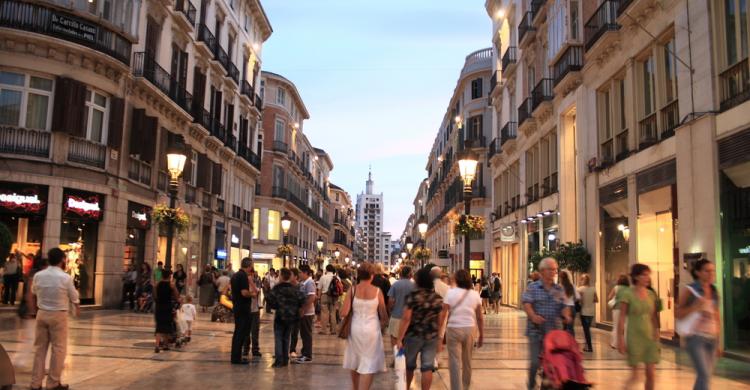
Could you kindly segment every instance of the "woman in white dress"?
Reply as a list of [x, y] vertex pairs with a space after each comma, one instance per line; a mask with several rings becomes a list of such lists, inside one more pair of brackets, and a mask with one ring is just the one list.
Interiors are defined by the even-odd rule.
[[352, 288], [353, 298], [346, 297], [341, 313], [342, 318], [349, 314], [349, 310], [353, 310], [352, 315], [351, 328], [344, 356], [343, 368], [351, 370], [352, 390], [368, 390], [373, 382], [373, 374], [386, 371], [385, 359], [381, 334], [381, 324], [388, 322], [386, 309], [383, 296], [379, 289], [371, 284], [374, 268], [371, 263], [364, 263], [357, 269], [358, 284]]

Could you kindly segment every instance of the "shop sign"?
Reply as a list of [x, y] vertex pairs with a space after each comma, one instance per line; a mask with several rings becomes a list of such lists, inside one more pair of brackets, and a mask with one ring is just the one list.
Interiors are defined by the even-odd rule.
[[136, 203], [132, 202], [128, 202], [127, 219], [127, 227], [131, 228], [142, 229], [149, 229], [151, 226], [151, 216], [152, 208]]
[[63, 197], [63, 218], [73, 218], [95, 220], [100, 221], [103, 216], [103, 195], [93, 193], [69, 190], [65, 190]]
[[223, 260], [225, 260], [227, 257], [227, 251], [224, 249], [217, 249], [216, 252], [216, 259]]
[[750, 246], [745, 246], [747, 247], [741, 248], [739, 249], [739, 253], [742, 254], [750, 254]]
[[236, 235], [233, 232], [231, 235], [231, 244], [232, 242], [233, 246], [235, 245], [239, 245], [240, 241], [240, 238]]
[[515, 227], [514, 226], [509, 224], [502, 227], [500, 231], [501, 233], [501, 237], [500, 237], [502, 242], [514, 242], [516, 239], [515, 231]]
[[438, 258], [449, 258], [449, 255], [447, 250], [439, 250], [438, 253]]
[[47, 199], [47, 186], [26, 185], [11, 183], [0, 182], [0, 212], [4, 212], [16, 214], [21, 214], [42, 215], [46, 213]]
[[469, 265], [469, 269], [484, 269], [485, 267], [485, 261], [483, 260], [470, 260]]
[[53, 12], [51, 15], [51, 23], [50, 28], [52, 32], [90, 43], [96, 43], [96, 39], [98, 28], [96, 25], [89, 23], [77, 18]]

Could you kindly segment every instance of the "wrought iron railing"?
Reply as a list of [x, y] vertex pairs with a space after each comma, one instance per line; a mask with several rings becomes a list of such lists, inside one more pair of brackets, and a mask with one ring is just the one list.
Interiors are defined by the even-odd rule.
[[568, 73], [582, 70], [584, 59], [584, 51], [582, 46], [576, 45], [570, 45], [553, 66], [553, 71], [554, 85], [557, 85]]
[[607, 166], [611, 165], [614, 161], [614, 142], [611, 138], [609, 140], [601, 144], [600, 149], [600, 166]]
[[180, 12], [184, 14], [188, 21], [191, 26], [195, 27], [196, 9], [189, 0], [175, 0], [175, 10]]
[[254, 104], [258, 111], [262, 111], [263, 107], [263, 98], [258, 94], [255, 95], [255, 100]]
[[553, 85], [553, 80], [546, 78], [541, 80], [535, 87], [532, 91], [531, 95], [532, 99], [532, 112], [538, 108], [542, 103], [546, 101], [550, 101], [554, 98]]
[[276, 151], [284, 153], [288, 153], [289, 149], [287, 144], [283, 142], [279, 141], [273, 141], [273, 150]]
[[101, 144], [90, 141], [83, 138], [69, 137], [68, 161], [87, 165], [102, 169], [105, 169], [106, 155], [106, 146]]
[[158, 89], [184, 110], [189, 113], [193, 111], [193, 100], [192, 96], [178, 80], [170, 74], [158, 64], [152, 54], [147, 52], [136, 52], [133, 57], [133, 72], [136, 77], [143, 77], [153, 84]]
[[7, 126], [2, 126], [0, 129], [0, 153], [26, 155], [30, 156], [48, 158], [50, 149], [51, 133], [43, 130], [36, 130]]
[[657, 121], [656, 112], [654, 112], [649, 115], [643, 119], [639, 121], [640, 137], [639, 148], [642, 149], [651, 145], [657, 142]]
[[679, 101], [675, 99], [667, 105], [660, 110], [662, 130], [660, 134], [660, 139], [665, 139], [670, 137], [674, 135], [674, 131], [679, 125], [680, 120], [679, 115]]
[[617, 0], [604, 0], [592, 16], [586, 23], [584, 27], [585, 49], [589, 50], [605, 32], [619, 30], [620, 26], [617, 22], [617, 18], [619, 3]]
[[209, 29], [205, 24], [200, 23], [198, 26], [198, 41], [204, 43], [212, 54], [215, 53], [218, 44], [216, 39]]
[[525, 35], [529, 32], [537, 30], [533, 26], [533, 15], [531, 11], [527, 11], [529, 12], [524, 13], [519, 24], [518, 29], [518, 42], [522, 42]]
[[501, 63], [503, 71], [506, 71], [511, 64], [515, 64], [517, 60], [517, 50], [515, 46], [509, 46], [503, 55]]
[[750, 99], [750, 70], [748, 67], [748, 59], [746, 58], [738, 62], [719, 74], [721, 90], [720, 101], [720, 110], [724, 111], [736, 106]]
[[527, 97], [518, 108], [518, 126], [522, 126], [523, 123], [530, 118], [533, 111], [532, 102], [533, 101], [531, 97]]
[[149, 186], [151, 185], [151, 166], [148, 162], [142, 161], [138, 159], [131, 156], [129, 160], [128, 175], [129, 179], [136, 181]]
[[517, 138], [517, 122], [508, 121], [501, 130], [500, 146], [504, 145], [508, 141]]
[[487, 159], [489, 160], [495, 155], [500, 153], [501, 151], [501, 146], [500, 139], [496, 138], [494, 138], [490, 143], [489, 148], [488, 146]]
[[615, 157], [616, 161], [620, 161], [626, 158], [630, 155], [629, 143], [628, 139], [629, 131], [626, 129], [617, 134], [615, 138], [616, 144], [616, 152]]
[[254, 102], [255, 95], [253, 87], [251, 86], [247, 80], [243, 80], [241, 83], [241, 93], [247, 97], [251, 102]]

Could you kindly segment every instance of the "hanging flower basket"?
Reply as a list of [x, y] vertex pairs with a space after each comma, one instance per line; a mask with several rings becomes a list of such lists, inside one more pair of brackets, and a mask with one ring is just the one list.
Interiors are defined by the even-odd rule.
[[276, 255], [281, 258], [285, 256], [287, 256], [291, 255], [292, 251], [292, 249], [290, 245], [280, 245], [277, 249]]
[[160, 226], [160, 228], [167, 228], [171, 222], [178, 233], [186, 231], [190, 225], [190, 217], [180, 208], [170, 208], [165, 205], [161, 204], [155, 206], [152, 211], [152, 220]]
[[412, 258], [413, 258], [420, 261], [429, 260], [431, 257], [431, 249], [427, 248], [418, 247], [413, 250], [412, 254]]
[[457, 235], [462, 235], [464, 236], [474, 234], [480, 234], [484, 232], [485, 226], [485, 219], [480, 216], [468, 215], [470, 216], [461, 216], [454, 226], [454, 233]]

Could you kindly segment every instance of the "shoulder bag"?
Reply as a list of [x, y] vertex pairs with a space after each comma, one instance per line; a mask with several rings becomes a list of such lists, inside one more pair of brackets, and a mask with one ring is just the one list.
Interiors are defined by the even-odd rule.
[[[699, 310], [693, 312], [686, 316], [680, 319], [676, 319], [675, 329], [678, 334], [682, 337], [688, 337], [694, 334], [697, 325], [700, 320], [701, 316], [701, 312]], [[691, 286], [685, 286], [694, 296], [698, 298], [702, 298]]]
[[348, 339], [351, 330], [351, 326], [353, 311], [354, 310], [353, 305], [353, 301], [355, 293], [355, 287], [352, 286], [350, 289], [350, 309], [346, 316], [342, 320], [340, 326], [338, 330], [338, 337], [342, 339]]

